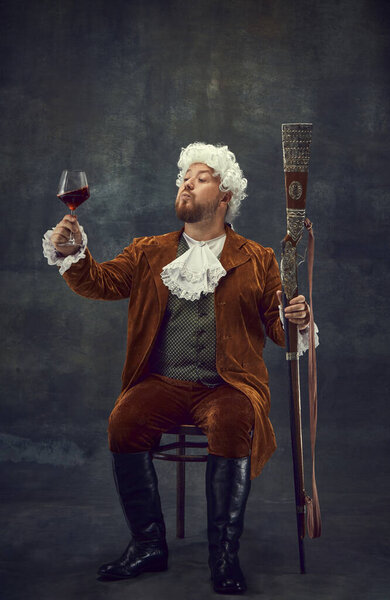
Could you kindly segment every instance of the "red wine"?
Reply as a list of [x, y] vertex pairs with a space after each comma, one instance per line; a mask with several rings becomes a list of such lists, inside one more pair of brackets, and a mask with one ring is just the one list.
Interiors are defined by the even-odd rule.
[[80, 189], [68, 191], [64, 193], [56, 195], [72, 210], [74, 210], [90, 197], [89, 187], [87, 186]]

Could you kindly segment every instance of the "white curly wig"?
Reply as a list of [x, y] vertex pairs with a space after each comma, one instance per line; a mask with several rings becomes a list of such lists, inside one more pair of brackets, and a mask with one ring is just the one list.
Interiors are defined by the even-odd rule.
[[196, 163], [204, 163], [214, 170], [213, 176], [220, 176], [221, 180], [219, 188], [222, 192], [232, 191], [232, 196], [229, 203], [225, 218], [226, 222], [231, 222], [239, 213], [239, 208], [242, 201], [247, 195], [245, 192], [247, 186], [247, 182], [233, 152], [229, 151], [227, 146], [207, 144], [200, 142], [194, 142], [181, 149], [179, 160], [177, 164], [180, 170], [177, 177], [176, 184], [179, 188], [183, 182], [184, 176], [191, 164]]

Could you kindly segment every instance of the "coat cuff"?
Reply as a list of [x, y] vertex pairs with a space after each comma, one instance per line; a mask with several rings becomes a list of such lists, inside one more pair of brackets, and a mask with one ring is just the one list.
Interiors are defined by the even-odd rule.
[[82, 225], [79, 224], [79, 228], [82, 235], [82, 243], [76, 254], [65, 256], [60, 255], [51, 241], [51, 238], [54, 228], [50, 229], [45, 233], [43, 238], [42, 238], [43, 254], [47, 259], [49, 265], [54, 265], [58, 266], [60, 275], [63, 275], [73, 264], [86, 257], [85, 251], [87, 246], [88, 239]]

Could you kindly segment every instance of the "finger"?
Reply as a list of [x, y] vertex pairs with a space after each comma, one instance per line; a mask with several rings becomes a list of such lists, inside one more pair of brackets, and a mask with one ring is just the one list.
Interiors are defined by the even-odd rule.
[[302, 312], [302, 311], [306, 312], [307, 308], [306, 309], [306, 304], [297, 304], [295, 305], [291, 305], [287, 306], [285, 310], [286, 314], [292, 314], [296, 312]]
[[306, 314], [296, 314], [292, 315], [286, 315], [286, 318], [289, 320], [293, 322], [298, 321], [301, 323], [306, 320], [307, 317]]
[[80, 231], [78, 224], [74, 222], [66, 220], [62, 220], [57, 227], [61, 228], [65, 228], [70, 231], [75, 232]]
[[288, 322], [296, 325], [301, 329], [305, 329], [306, 325], [306, 324], [305, 320], [294, 320], [288, 319]]
[[70, 227], [61, 226], [57, 226], [54, 231], [52, 235], [56, 234], [65, 235], [63, 236], [69, 237], [72, 230]]
[[282, 305], [282, 292], [283, 291], [280, 290], [276, 291], [276, 292], [279, 305]]
[[295, 318], [301, 318], [302, 316], [306, 316], [308, 313], [308, 305], [299, 304], [299, 305], [290, 306], [285, 309], [285, 313], [287, 317], [288, 316]]
[[78, 222], [76, 217], [72, 215], [65, 215], [61, 222], [58, 224], [64, 224], [69, 225], [78, 226]]
[[301, 303], [305, 304], [306, 300], [304, 296], [303, 295], [299, 295], [291, 299], [289, 304], [291, 305], [299, 303]]
[[306, 325], [307, 319], [306, 317], [302, 318], [296, 318], [286, 317], [289, 323], [292, 323], [297, 325], [301, 327], [305, 325]]
[[54, 245], [61, 243], [63, 243], [69, 240], [69, 235], [58, 234], [54, 234], [54, 232], [51, 237], [51, 241], [53, 244]]
[[307, 320], [307, 316], [306, 315], [300, 316], [291, 316], [285, 315], [288, 320], [294, 323], [302, 324]]

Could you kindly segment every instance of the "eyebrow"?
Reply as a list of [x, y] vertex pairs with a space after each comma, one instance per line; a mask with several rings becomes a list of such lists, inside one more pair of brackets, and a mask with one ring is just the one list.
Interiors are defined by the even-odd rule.
[[[211, 175], [211, 174], [209, 170], [202, 170], [198, 172], [198, 174], [203, 173], [207, 173]], [[191, 169], [188, 169], [185, 174], [190, 173], [188, 172], [192, 172]]]

